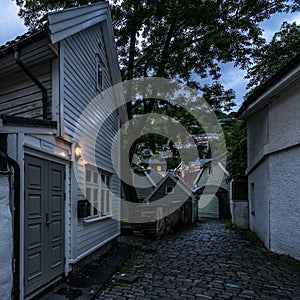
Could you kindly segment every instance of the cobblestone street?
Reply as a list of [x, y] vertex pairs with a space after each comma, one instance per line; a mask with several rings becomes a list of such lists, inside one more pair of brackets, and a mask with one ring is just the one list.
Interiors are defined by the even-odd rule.
[[[225, 228], [224, 222], [216, 221], [202, 221], [196, 227], [190, 230], [171, 235], [159, 241], [150, 242], [148, 246], [136, 251], [133, 257], [120, 271], [124, 273], [139, 276], [132, 283], [119, 280], [120, 274], [115, 274], [106, 287], [99, 294], [97, 299], [228, 299], [287, 299], [300, 300], [300, 264], [292, 259], [268, 252], [256, 239], [250, 232], [239, 232]], [[145, 240], [122, 236], [121, 242], [133, 243], [136, 247]]]

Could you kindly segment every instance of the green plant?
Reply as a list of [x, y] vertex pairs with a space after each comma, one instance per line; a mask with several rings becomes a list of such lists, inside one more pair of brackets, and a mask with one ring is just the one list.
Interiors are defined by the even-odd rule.
[[229, 220], [228, 221], [225, 225], [225, 228], [228, 229], [235, 229], [236, 227], [233, 223], [231, 219]]

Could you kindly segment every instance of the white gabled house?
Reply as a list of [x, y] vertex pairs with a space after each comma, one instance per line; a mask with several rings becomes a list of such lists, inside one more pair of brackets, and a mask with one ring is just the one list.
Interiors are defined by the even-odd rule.
[[248, 153], [247, 169], [248, 181], [249, 215], [250, 229], [256, 233], [268, 249], [277, 253], [288, 254], [300, 260], [300, 159], [300, 100], [300, 56], [299, 54], [260, 86], [248, 97], [239, 110], [239, 116], [247, 121]]
[[[120, 97], [112, 92], [105, 94], [105, 90], [121, 81], [108, 2], [94, 4], [48, 13], [44, 27], [19, 37], [0, 48], [0, 205], [1, 209], [0, 228], [0, 253], [1, 261], [0, 282], [1, 288], [0, 299], [9, 299], [12, 288], [14, 299], [22, 299], [37, 293], [55, 281], [71, 272], [89, 256], [109, 247], [120, 233], [119, 217], [121, 184], [115, 168], [120, 165], [119, 151], [111, 151], [110, 146], [116, 136], [121, 124], [127, 117]], [[86, 136], [85, 140], [76, 140], [75, 131], [85, 107], [98, 96], [103, 98], [103, 111], [95, 110], [89, 117], [89, 124], [81, 123], [82, 135]], [[101, 122], [105, 122], [98, 137], [95, 149], [87, 142], [90, 132]], [[74, 150], [82, 150], [81, 154], [75, 158]], [[111, 111], [110, 116], [106, 115], [106, 111]], [[91, 153], [95, 154], [94, 160]]]
[[226, 218], [230, 216], [229, 201], [229, 184], [227, 181], [229, 174], [226, 169], [226, 165], [227, 153], [219, 156], [212, 159], [207, 159], [200, 164], [200, 169], [197, 177], [194, 182], [194, 193], [199, 194], [198, 207], [198, 214], [200, 218]]

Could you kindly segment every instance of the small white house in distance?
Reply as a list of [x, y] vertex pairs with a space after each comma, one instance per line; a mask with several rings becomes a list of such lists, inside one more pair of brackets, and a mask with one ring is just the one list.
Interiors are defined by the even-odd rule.
[[248, 139], [248, 167], [247, 171], [248, 181], [250, 229], [255, 232], [269, 250], [279, 253], [288, 254], [300, 260], [300, 159], [300, 88], [300, 54], [257, 89], [244, 103], [239, 111], [239, 116], [247, 121]]
[[[49, 13], [46, 17], [44, 26], [21, 36], [0, 47], [0, 215], [0, 258], [1, 262], [0, 275], [0, 299], [10, 299], [12, 292], [14, 299], [23, 299], [28, 296], [34, 296], [57, 280], [75, 270], [81, 264], [93, 255], [97, 255], [110, 247], [120, 233], [119, 217], [121, 184], [116, 169], [120, 164], [119, 151], [112, 151], [110, 146], [116, 137], [121, 124], [127, 117], [122, 101], [113, 91], [109, 93], [104, 92], [110, 87], [121, 81], [108, 2], [93, 4]], [[88, 117], [89, 122], [82, 122], [82, 114], [86, 108], [96, 97], [100, 98], [100, 110], [94, 110]], [[78, 123], [84, 140], [77, 140], [75, 133]], [[94, 149], [88, 139], [93, 133], [97, 138]], [[99, 132], [91, 132], [101, 121], [104, 125]]]
[[225, 218], [230, 216], [229, 199], [229, 184], [227, 181], [228, 175], [229, 175], [226, 169], [226, 161], [227, 153], [219, 156], [212, 159], [207, 159], [200, 165], [200, 169], [198, 174], [194, 182], [194, 187], [193, 192], [199, 195], [200, 197], [198, 201], [198, 216], [201, 218]]

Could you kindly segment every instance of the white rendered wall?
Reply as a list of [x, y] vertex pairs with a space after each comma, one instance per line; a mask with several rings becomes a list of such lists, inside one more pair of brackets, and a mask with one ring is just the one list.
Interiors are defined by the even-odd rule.
[[0, 299], [11, 299], [11, 295], [13, 279], [12, 266], [13, 246], [12, 223], [12, 217], [9, 204], [9, 181], [7, 176], [0, 175], [0, 242], [1, 240], [0, 255]]
[[231, 210], [232, 220], [233, 224], [240, 228], [244, 229], [248, 229], [249, 227], [249, 204], [248, 200], [231, 200], [230, 202], [231, 206]]
[[300, 260], [300, 159], [300, 146], [271, 156], [269, 161], [270, 175], [270, 184], [272, 188], [270, 190], [270, 250], [280, 253], [288, 254]]
[[266, 160], [258, 166], [248, 177], [249, 203], [249, 217], [250, 229], [257, 234], [257, 236], [264, 242], [265, 246], [269, 248], [269, 194], [268, 171], [268, 161]]
[[[282, 93], [267, 107], [256, 113], [247, 120], [248, 128], [248, 163], [249, 205], [250, 229], [255, 232], [268, 248], [273, 251], [284, 254], [289, 254], [295, 258], [300, 259], [300, 151], [300, 90], [297, 84], [293, 87]], [[250, 213], [255, 211], [255, 215]]]
[[277, 151], [296, 144], [300, 144], [300, 92], [299, 85], [296, 85], [280, 96], [277, 101], [273, 101], [272, 104], [269, 108], [269, 115], [268, 119], [269, 129], [269, 144], [268, 151]]
[[288, 254], [300, 260], [300, 158], [300, 89], [296, 84], [270, 106], [269, 113], [269, 142], [271, 151], [275, 151], [287, 147], [291, 148], [272, 154], [269, 159], [270, 193], [270, 250], [280, 253]]

